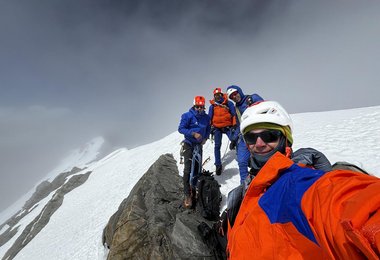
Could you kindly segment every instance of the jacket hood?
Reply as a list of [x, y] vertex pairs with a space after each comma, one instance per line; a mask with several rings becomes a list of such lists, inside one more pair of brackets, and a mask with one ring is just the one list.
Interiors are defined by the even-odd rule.
[[241, 103], [244, 99], [245, 95], [240, 87], [236, 85], [232, 85], [228, 87], [227, 90], [228, 92], [228, 89], [233, 88], [237, 90], [241, 97], [241, 101], [238, 103]]

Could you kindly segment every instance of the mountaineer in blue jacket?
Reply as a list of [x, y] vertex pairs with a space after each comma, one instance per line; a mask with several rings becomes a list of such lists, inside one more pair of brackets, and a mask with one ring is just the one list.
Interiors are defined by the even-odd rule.
[[240, 87], [232, 85], [227, 88], [227, 92], [228, 98], [234, 101], [236, 109], [237, 119], [237, 128], [230, 144], [230, 148], [231, 150], [236, 148], [237, 152], [237, 159], [239, 168], [240, 176], [240, 181], [242, 184], [248, 175], [248, 167], [250, 159], [250, 153], [240, 133], [240, 124], [241, 116], [243, 113], [250, 105], [263, 100], [263, 98], [257, 94], [247, 95], [244, 94]]
[[[178, 129], [179, 133], [183, 134], [185, 138], [183, 142], [183, 149], [182, 151], [184, 159], [184, 164], [183, 181], [185, 198], [184, 203], [185, 208], [191, 208], [195, 197], [195, 188], [194, 184], [190, 178], [193, 154], [194, 151], [198, 152], [201, 159], [202, 153], [202, 147], [209, 137], [211, 127], [210, 122], [210, 118], [205, 112], [205, 98], [202, 96], [196, 96], [194, 99], [193, 106], [188, 112], [182, 114], [180, 123]], [[193, 168], [197, 169], [199, 165], [198, 165]], [[201, 174], [197, 172], [192, 174]], [[202, 158], [199, 162], [202, 163]]]

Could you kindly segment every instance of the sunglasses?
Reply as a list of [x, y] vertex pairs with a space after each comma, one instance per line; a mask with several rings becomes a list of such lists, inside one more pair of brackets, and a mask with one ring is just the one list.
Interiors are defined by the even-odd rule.
[[278, 130], [265, 130], [265, 131], [258, 133], [253, 133], [249, 132], [245, 134], [244, 135], [244, 139], [247, 145], [248, 144], [249, 145], [256, 144], [257, 139], [260, 137], [265, 143], [269, 143], [278, 141], [281, 136], [282, 136], [282, 132]]
[[205, 109], [205, 106], [201, 106], [195, 105], [194, 108], [197, 109]]

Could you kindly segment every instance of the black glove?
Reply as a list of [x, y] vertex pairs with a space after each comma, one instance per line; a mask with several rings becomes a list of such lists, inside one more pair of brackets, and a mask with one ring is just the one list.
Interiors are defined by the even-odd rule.
[[234, 150], [236, 147], [236, 141], [234, 140], [233, 139], [230, 143], [229, 148], [230, 150]]

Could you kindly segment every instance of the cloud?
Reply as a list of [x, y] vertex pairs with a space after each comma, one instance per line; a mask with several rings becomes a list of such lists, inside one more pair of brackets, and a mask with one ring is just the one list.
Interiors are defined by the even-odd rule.
[[7, 201], [11, 201], [15, 199], [19, 196], [20, 192], [30, 188], [36, 183], [38, 179], [44, 176], [57, 165], [64, 155], [84, 142], [89, 141], [88, 137], [96, 132], [80, 122], [80, 116], [73, 113], [70, 109], [61, 107], [51, 108], [39, 105], [22, 108], [0, 107], [0, 136], [1, 155], [0, 174], [2, 179], [0, 188], [1, 192], [0, 197]]

